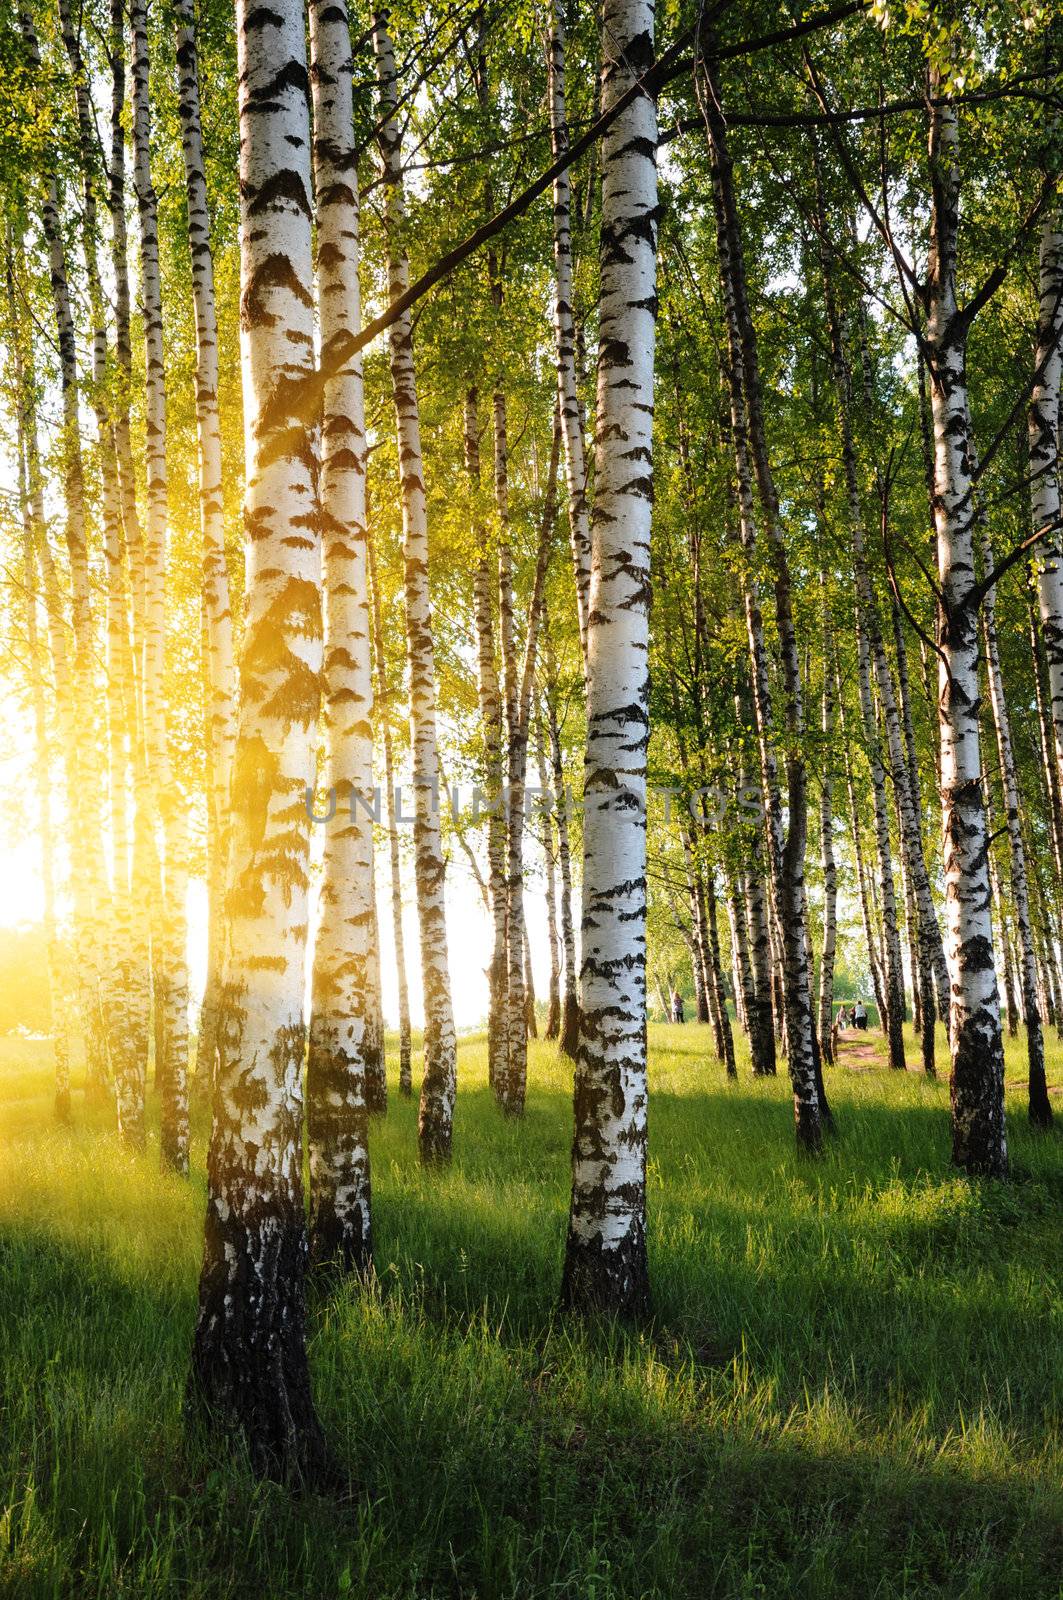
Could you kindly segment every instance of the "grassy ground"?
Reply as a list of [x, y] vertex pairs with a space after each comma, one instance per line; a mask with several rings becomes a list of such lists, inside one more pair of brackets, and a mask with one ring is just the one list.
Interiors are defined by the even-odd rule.
[[[359, 1489], [349, 1506], [290, 1497], [181, 1434], [180, 1400], [192, 1326], [204, 1194], [202, 1125], [188, 1186], [124, 1155], [77, 1104], [73, 1132], [51, 1125], [45, 1046], [0, 1040], [0, 1506], [0, 1590], [4, 1596], [330, 1597], [629, 1600], [719, 1597], [1048, 1597], [1063, 1594], [1063, 1136], [1033, 1137], [1022, 1117], [1021, 1046], [1009, 1046], [1013, 1185], [966, 1185], [948, 1172], [947, 1087], [852, 1056], [829, 1076], [841, 1137], [817, 1165], [794, 1155], [786, 1080], [728, 1085], [708, 1056], [707, 1029], [651, 1028], [651, 1257], [657, 1321], [639, 1333], [566, 1325], [555, 1316], [568, 1183], [570, 1077], [546, 1044], [532, 1050], [528, 1114], [521, 1126], [503, 1124], [488, 1098], [483, 1042], [463, 1046], [453, 1170], [427, 1179], [416, 1168], [415, 1110], [396, 1095], [372, 1142], [378, 1284], [370, 1294], [344, 1290], [314, 1308], [312, 1357], [320, 1412]], [[1056, 1046], [1049, 1078], [1063, 1085], [1063, 1057]]]

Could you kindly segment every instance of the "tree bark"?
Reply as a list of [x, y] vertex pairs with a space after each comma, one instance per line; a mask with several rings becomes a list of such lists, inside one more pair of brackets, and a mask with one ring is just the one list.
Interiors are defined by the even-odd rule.
[[208, 1204], [189, 1397], [221, 1427], [242, 1433], [257, 1472], [311, 1481], [324, 1475], [328, 1461], [311, 1394], [305, 1343], [304, 1285], [307, 1243], [302, 1180], [302, 1073], [310, 852], [306, 792], [313, 787], [322, 659], [319, 515], [314, 433], [290, 408], [315, 364], [310, 150], [304, 10], [300, 0], [276, 0], [267, 13], [241, 0], [237, 10], [239, 85], [243, 364], [247, 450], [247, 614], [240, 668], [240, 710], [235, 762], [225, 1005], [208, 1165]]
[[176, 0], [179, 103], [185, 173], [196, 336], [196, 405], [205, 644], [204, 655], [205, 722], [209, 775], [207, 856], [208, 921], [206, 981], [198, 1028], [197, 1068], [209, 1082], [214, 1068], [224, 945], [224, 899], [229, 833], [229, 807], [237, 723], [236, 672], [225, 543], [219, 389], [219, 354], [212, 251], [201, 124], [198, 61], [193, 0]]
[[833, 841], [833, 788], [834, 700], [831, 664], [833, 657], [833, 641], [828, 602], [824, 589], [823, 616], [823, 681], [821, 703], [821, 730], [823, 738], [823, 761], [820, 790], [820, 838], [824, 893], [823, 922], [823, 944], [820, 968], [819, 1004], [819, 1042], [822, 1061], [833, 1065], [833, 990], [837, 935], [837, 871]]
[[1039, 253], [1039, 309], [1034, 381], [1028, 411], [1028, 437], [1031, 517], [1034, 531], [1043, 527], [1052, 528], [1038, 548], [1038, 592], [1046, 661], [1058, 786], [1063, 790], [1063, 530], [1054, 526], [1061, 512], [1059, 461], [1060, 396], [1063, 379], [1063, 222], [1057, 210], [1049, 210], [1042, 225]]
[[[507, 938], [508, 886], [506, 869], [507, 827], [504, 809], [502, 754], [502, 711], [495, 654], [492, 595], [493, 588], [490, 553], [479, 513], [474, 515], [474, 532], [480, 549], [474, 576], [474, 591], [478, 654], [478, 696], [484, 743], [484, 774], [488, 805], [488, 878], [492, 931], [492, 946], [488, 972], [489, 997], [488, 1018], [488, 1071], [490, 1086], [497, 1096], [503, 1095], [508, 1071], [508, 995]], [[468, 390], [465, 401], [464, 426], [465, 466], [474, 500], [478, 498], [480, 486], [479, 417], [477, 389]]]
[[948, 960], [952, 987], [951, 1088], [954, 1163], [967, 1173], [1006, 1178], [1008, 1165], [1004, 1113], [1004, 1057], [989, 898], [987, 839], [979, 732], [978, 616], [974, 603], [973, 491], [965, 362], [968, 319], [959, 309], [956, 296], [956, 265], [959, 207], [958, 115], [954, 106], [936, 101], [930, 111], [931, 231], [925, 345], [929, 369], [934, 436], [934, 509], [941, 602], [938, 620], [942, 798]]
[[545, 1035], [546, 1039], [557, 1039], [560, 1033], [561, 1019], [560, 977], [561, 971], [561, 955], [557, 924], [557, 861], [553, 833], [552, 808], [549, 803], [549, 785], [544, 744], [543, 718], [541, 714], [535, 718], [535, 743], [537, 774], [540, 792], [540, 813], [546, 882], [547, 929], [550, 970], [547, 1013]]
[[559, 1048], [562, 1053], [575, 1061], [578, 1044], [580, 1011], [572, 898], [572, 877], [569, 829], [569, 793], [565, 778], [555, 691], [556, 666], [549, 627], [549, 617], [544, 616], [544, 648], [547, 686], [546, 697], [547, 729], [549, 737], [553, 807], [557, 818], [560, 879], [560, 914], [564, 980]]
[[[439, 820], [440, 777], [436, 727], [436, 680], [430, 599], [427, 511], [411, 318], [407, 313], [390, 325], [389, 354], [397, 428], [403, 515], [407, 636], [413, 764], [415, 869], [424, 997], [424, 1065], [418, 1123], [419, 1150], [423, 1163], [450, 1159], [456, 1077], [456, 1040], [450, 986], [444, 889], [445, 867]], [[385, 11], [375, 14], [373, 33], [382, 115], [379, 139], [387, 197], [388, 284], [392, 301], [408, 287], [410, 273], [405, 241], [406, 215], [402, 184], [401, 134], [397, 116], [397, 75]]]
[[187, 1166], [187, 1024], [188, 982], [185, 952], [187, 935], [185, 905], [188, 877], [183, 803], [175, 790], [168, 749], [165, 689], [168, 528], [167, 402], [157, 201], [150, 166], [151, 127], [150, 74], [146, 0], [133, 0], [129, 14], [132, 38], [134, 182], [139, 220], [145, 364], [145, 454], [147, 481], [147, 515], [144, 560], [145, 586], [145, 642], [144, 695], [147, 766], [163, 837], [161, 904], [153, 921], [152, 940], [157, 1049], [156, 1076], [162, 1090], [162, 1141], [163, 1158], [181, 1170]]
[[[646, 756], [649, 732], [648, 637], [657, 222], [656, 112], [653, 100], [643, 96], [617, 117], [602, 140], [600, 337], [587, 672], [587, 744], [585, 766], [581, 1017], [575, 1076], [573, 1182], [562, 1289], [564, 1307], [636, 1315], [649, 1308], [646, 1249]], [[653, 55], [653, 0], [604, 0], [602, 35], [602, 100], [607, 109], [649, 65]]]
[[[372, 830], [372, 691], [366, 543], [366, 448], [362, 362], [358, 357], [325, 386], [321, 424], [320, 517], [323, 544], [324, 622], [323, 694], [329, 795], [335, 796], [336, 816], [326, 825], [318, 928], [314, 950], [306, 1091], [310, 1195], [310, 1257], [320, 1267], [365, 1273], [371, 1266], [367, 1045], [369, 971], [373, 927]], [[318, 319], [322, 349], [360, 323], [359, 204], [353, 118], [350, 30], [345, 0], [310, 0], [311, 83], [313, 94], [313, 176], [316, 202]]]
[[786, 761], [789, 826], [784, 828], [774, 752], [771, 695], [762, 625], [751, 572], [746, 573], [746, 610], [764, 793], [766, 798], [775, 904], [781, 926], [788, 1067], [793, 1091], [797, 1140], [802, 1149], [818, 1151], [828, 1110], [817, 1087], [819, 1068], [806, 942], [804, 861], [807, 831], [807, 776], [801, 749], [804, 719], [799, 661], [792, 612], [790, 575], [764, 429], [755, 331], [748, 306], [741, 234], [719, 89], [710, 65], [702, 64], [705, 78], [703, 101], [709, 143], [721, 286], [727, 342], [726, 363], [743, 548], [751, 556], [757, 539], [750, 474], [752, 462], [765, 515], [774, 573], [775, 611], [782, 654], [788, 747]]
[[[1009, 714], [1001, 666], [995, 608], [995, 587], [990, 588], [982, 603], [982, 626], [991, 704], [1003, 792], [1008, 842], [1011, 896], [1019, 942], [1022, 996], [1027, 1038], [1028, 1074], [1028, 1116], [1034, 1126], [1049, 1127], [1054, 1117], [1047, 1091], [1043, 1035], [1037, 991], [1036, 959], [1033, 942], [1025, 847], [1022, 835], [1020, 798]], [[1012, 1022], [1015, 1006], [1003, 905], [1000, 901], [1009, 1025], [1009, 1032], [1016, 1033]], [[978, 516], [983, 572], [992, 572], [996, 560], [984, 518]]]

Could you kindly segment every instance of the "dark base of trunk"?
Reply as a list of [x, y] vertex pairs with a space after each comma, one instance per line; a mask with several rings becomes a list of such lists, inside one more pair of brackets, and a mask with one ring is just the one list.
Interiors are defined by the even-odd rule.
[[63, 1124], [70, 1124], [72, 1120], [71, 1095], [69, 1088], [56, 1091], [54, 1103], [54, 1114], [57, 1121]]
[[259, 1476], [307, 1488], [334, 1489], [341, 1480], [327, 1449], [313, 1403], [306, 1355], [304, 1292], [305, 1246], [301, 1209], [264, 1207], [245, 1225], [230, 1214], [223, 1224], [213, 1204], [208, 1210], [204, 1264], [200, 1284], [200, 1306], [187, 1391], [187, 1412], [213, 1432], [245, 1443], [253, 1471]]
[[631, 1319], [640, 1319], [648, 1316], [651, 1306], [645, 1235], [642, 1223], [635, 1223], [623, 1244], [616, 1249], [604, 1249], [598, 1240], [588, 1241], [570, 1231], [567, 1240], [560, 1301], [562, 1311], [577, 1314], [603, 1314]]
[[560, 1040], [560, 1052], [575, 1061], [577, 1052], [580, 1023], [580, 1013], [578, 997], [573, 993], [566, 992], [564, 999]]
[[1054, 1117], [1052, 1107], [1046, 1091], [1040, 1096], [1036, 1096], [1031, 1092], [1028, 1109], [1028, 1118], [1031, 1125], [1039, 1129], [1048, 1130], [1053, 1126]]
[[953, 1135], [952, 1158], [954, 1165], [969, 1176], [990, 1177], [1005, 1180], [1009, 1174], [1005, 1128], [1003, 1047], [998, 1020], [984, 1013], [969, 1019], [958, 1033], [953, 1050], [953, 1063], [950, 1090]]
[[818, 1155], [822, 1152], [824, 1119], [812, 1109], [795, 1102], [795, 1126], [796, 1138], [799, 1151], [812, 1155]]
[[777, 1053], [773, 1010], [770, 1004], [759, 1002], [751, 1018], [750, 1037], [751, 1062], [754, 1076], [777, 1076]]
[[560, 996], [556, 985], [552, 985], [549, 998], [545, 1032], [545, 1039], [552, 1040], [559, 1037], [561, 1022], [561, 1009]]
[[311, 1267], [316, 1281], [325, 1282], [354, 1274], [364, 1279], [371, 1275], [373, 1266], [370, 1231], [362, 1226], [360, 1215], [344, 1219], [338, 1217], [333, 1207], [319, 1204], [312, 1212], [309, 1233], [309, 1253]]

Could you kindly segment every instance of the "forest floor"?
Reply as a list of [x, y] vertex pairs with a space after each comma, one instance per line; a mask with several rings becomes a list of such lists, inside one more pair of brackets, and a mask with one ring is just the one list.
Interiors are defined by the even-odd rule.
[[[377, 1282], [368, 1293], [348, 1286], [313, 1305], [312, 1360], [320, 1414], [355, 1487], [348, 1504], [292, 1497], [182, 1432], [181, 1399], [193, 1323], [204, 1200], [204, 1115], [197, 1115], [192, 1182], [159, 1174], [156, 1142], [143, 1160], [127, 1156], [76, 1094], [73, 1129], [53, 1125], [45, 1045], [0, 1038], [0, 1595], [182, 1597], [546, 1600], [965, 1597], [1049, 1600], [1063, 1589], [1063, 1132], [1037, 1137], [1024, 1121], [1021, 1041], [1008, 1043], [1011, 1185], [966, 1183], [949, 1172], [948, 1082], [885, 1070], [876, 1034], [877, 1070], [832, 1069], [828, 1078], [839, 1134], [818, 1163], [796, 1156], [787, 1080], [726, 1082], [710, 1055], [707, 1028], [651, 1026], [650, 1248], [656, 1320], [641, 1331], [566, 1323], [555, 1314], [570, 1174], [571, 1073], [548, 1044], [533, 1045], [524, 1123], [503, 1122], [488, 1096], [483, 1039], [463, 1043], [453, 1168], [427, 1177], [416, 1165], [416, 1108], [396, 1094], [372, 1141]], [[1063, 1046], [1049, 1043], [1050, 1082], [1063, 1088]]]

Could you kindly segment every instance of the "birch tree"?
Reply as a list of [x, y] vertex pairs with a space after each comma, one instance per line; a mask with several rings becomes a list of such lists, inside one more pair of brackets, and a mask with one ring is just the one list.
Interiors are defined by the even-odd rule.
[[[576, 1060], [573, 1182], [561, 1300], [570, 1309], [641, 1313], [648, 1306], [645, 1218], [647, 1080], [645, 963], [646, 751], [648, 740], [648, 635], [657, 220], [656, 111], [652, 98], [640, 97], [614, 119], [602, 142], [600, 337], [587, 648], [587, 697], [580, 1034]], [[653, 60], [653, 0], [604, 0], [602, 33], [602, 106], [606, 110]]]
[[[372, 691], [366, 543], [366, 450], [362, 364], [358, 356], [325, 385], [321, 427], [320, 505], [325, 593], [324, 710], [327, 743], [327, 782], [338, 813], [326, 827], [319, 924], [314, 949], [307, 1077], [307, 1118], [310, 1172], [310, 1249], [315, 1260], [365, 1272], [371, 1261], [367, 1078], [366, 1061], [371, 944], [375, 917], [372, 865]], [[353, 123], [351, 43], [347, 9], [342, 0], [310, 0], [310, 29], [314, 127], [313, 167], [316, 201], [319, 328], [324, 352], [347, 331], [360, 328], [359, 205]]]
[[[946, 950], [952, 986], [951, 1089], [954, 1162], [966, 1172], [1003, 1178], [1008, 1174], [1004, 1111], [1004, 1061], [990, 903], [979, 725], [978, 623], [973, 538], [973, 493], [965, 351], [971, 312], [958, 304], [956, 283], [960, 190], [958, 111], [951, 102], [939, 98], [931, 102], [929, 148], [932, 199], [925, 350], [929, 372], [934, 438], [934, 506], [940, 603], [938, 623], [941, 772], [946, 910]], [[931, 75], [932, 94], [938, 95], [942, 84]]]
[[248, 457], [244, 517], [247, 540], [247, 617], [240, 663], [240, 709], [234, 767], [231, 863], [227, 905], [229, 943], [218, 1071], [208, 1163], [208, 1206], [189, 1394], [220, 1428], [242, 1433], [257, 1471], [305, 1479], [319, 1478], [326, 1465], [325, 1447], [312, 1402], [305, 1346], [304, 1276], [307, 1247], [302, 1184], [302, 1087], [310, 823], [304, 797], [312, 783], [322, 654], [319, 515], [313, 430], [298, 416], [298, 394], [315, 367], [310, 136], [303, 5], [297, 0], [281, 0], [265, 13], [242, 0], [238, 8], [243, 376]]
[[[439, 824], [440, 775], [436, 725], [436, 684], [429, 583], [428, 525], [411, 318], [404, 313], [389, 328], [389, 353], [398, 437], [403, 514], [407, 640], [413, 761], [415, 875], [420, 932], [425, 1015], [424, 1066], [419, 1114], [419, 1144], [422, 1160], [431, 1162], [450, 1158], [456, 1078], [456, 1041], [450, 986], [444, 890], [445, 866]], [[406, 224], [402, 178], [401, 133], [397, 117], [397, 75], [386, 10], [375, 13], [373, 39], [380, 93], [381, 118], [378, 133], [387, 199], [388, 280], [391, 299], [399, 298], [409, 285], [409, 266], [404, 235]]]

